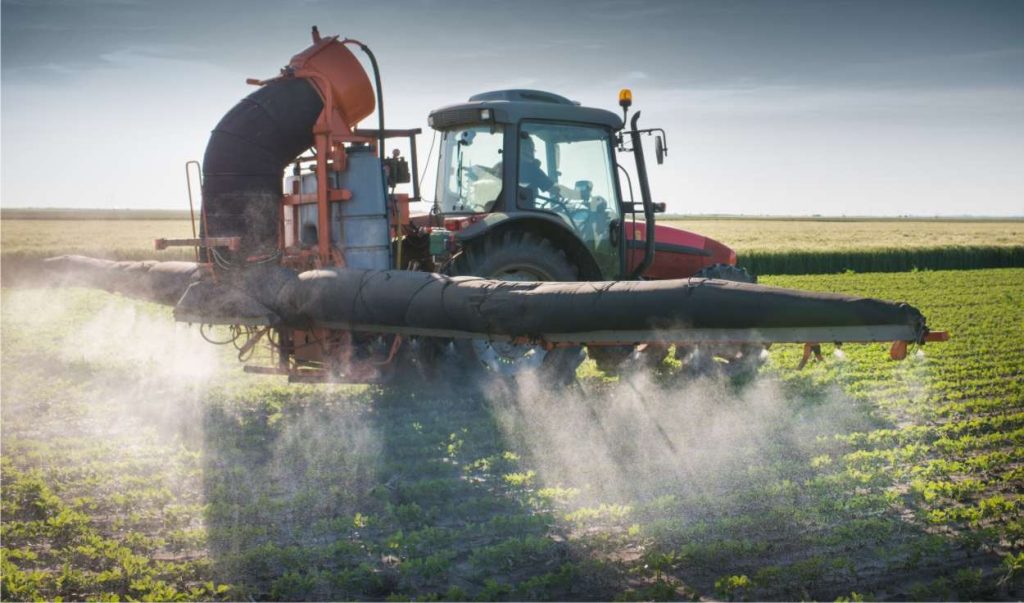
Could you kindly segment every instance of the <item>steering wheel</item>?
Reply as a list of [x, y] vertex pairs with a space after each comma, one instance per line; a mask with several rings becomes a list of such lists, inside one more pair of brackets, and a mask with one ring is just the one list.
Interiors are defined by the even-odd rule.
[[575, 231], [581, 231], [589, 219], [591, 212], [589, 208], [585, 206], [574, 208], [570, 207], [568, 200], [562, 197], [555, 192], [553, 192], [546, 196], [537, 193], [535, 198], [543, 203], [542, 208], [548, 209], [566, 217], [570, 221]]
[[557, 192], [552, 192], [547, 196], [539, 194], [539, 193], [535, 195], [535, 200], [544, 202], [542, 206], [544, 209], [558, 210], [567, 215], [571, 213], [568, 207], [565, 199], [560, 196]]

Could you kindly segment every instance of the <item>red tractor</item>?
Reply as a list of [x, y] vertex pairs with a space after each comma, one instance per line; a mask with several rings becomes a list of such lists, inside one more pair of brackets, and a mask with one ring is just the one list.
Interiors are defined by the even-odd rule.
[[[609, 111], [585, 107], [552, 93], [529, 90], [505, 90], [474, 95], [467, 103], [445, 107], [430, 113], [429, 123], [442, 137], [433, 215], [443, 215], [445, 227], [455, 232], [455, 240], [461, 247], [514, 229], [531, 235], [565, 256], [577, 278], [591, 280], [690, 278], [709, 266], [736, 264], [736, 254], [726, 246], [699, 235], [666, 226], [654, 226], [655, 213], [664, 211], [664, 205], [651, 201], [641, 136], [657, 132], [656, 149], [659, 164], [666, 151], [663, 130], [638, 130], [636, 112], [627, 131], [622, 118]], [[633, 152], [641, 200], [634, 201], [632, 184], [616, 153]], [[624, 114], [630, 103], [631, 92], [624, 90], [619, 95]], [[648, 241], [646, 231], [654, 227], [655, 239]], [[620, 175], [627, 177], [623, 188]]]
[[[622, 89], [619, 100], [623, 115], [585, 106], [553, 93], [531, 90], [503, 90], [474, 95], [468, 102], [432, 111], [428, 123], [439, 133], [440, 145], [434, 205], [429, 215], [411, 219], [420, 236], [428, 236], [434, 241], [429, 256], [450, 258], [443, 270], [451, 274], [524, 281], [607, 281], [629, 279], [671, 279], [698, 276], [755, 282], [744, 270], [737, 268], [735, 251], [707, 237], [655, 223], [655, 214], [664, 211], [665, 204], [652, 202], [641, 137], [655, 135], [656, 160], [660, 165], [667, 150], [663, 130], [638, 128], [639, 113], [634, 113], [628, 129], [624, 128], [632, 92]], [[539, 363], [544, 356], [542, 349], [477, 340], [472, 343], [473, 354], [490, 369], [506, 372]], [[631, 355], [632, 347], [591, 348], [591, 354], [603, 368], [611, 368]], [[640, 198], [636, 201], [630, 175], [619, 162], [624, 153], [632, 153]], [[648, 346], [646, 358], [659, 362], [667, 350], [662, 346]], [[718, 355], [738, 358], [753, 347], [728, 351], [719, 346]], [[404, 257], [421, 265], [429, 262], [426, 256], [409, 253]], [[654, 238], [645, 236], [653, 228]]]

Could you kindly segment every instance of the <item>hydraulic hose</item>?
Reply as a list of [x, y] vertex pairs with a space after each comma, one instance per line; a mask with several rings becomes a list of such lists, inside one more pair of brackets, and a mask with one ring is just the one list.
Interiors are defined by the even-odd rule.
[[[386, 160], [385, 137], [385, 115], [382, 88], [382, 82], [378, 63], [373, 52], [366, 44], [354, 39], [346, 38], [342, 43], [357, 45], [369, 58], [373, 72], [377, 101], [378, 125], [378, 152], [382, 168], [385, 164]], [[396, 236], [398, 240], [398, 259], [396, 268], [401, 269], [401, 235], [400, 226], [396, 218]], [[382, 185], [387, 192], [387, 183], [382, 172]]]
[[378, 64], [374, 54], [370, 48], [365, 44], [357, 40], [347, 38], [341, 42], [356, 45], [369, 57], [374, 75], [375, 88], [377, 99], [378, 125], [379, 130], [378, 135], [378, 149], [380, 158], [382, 165], [386, 158], [386, 152], [384, 147], [385, 135], [385, 126], [384, 109], [382, 88], [380, 72]]

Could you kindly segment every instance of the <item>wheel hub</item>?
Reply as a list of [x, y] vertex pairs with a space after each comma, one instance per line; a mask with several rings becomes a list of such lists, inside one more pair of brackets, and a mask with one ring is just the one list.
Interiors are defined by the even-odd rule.
[[[472, 344], [478, 359], [485, 367], [498, 374], [505, 376], [510, 376], [539, 369], [548, 351], [542, 346], [525, 345], [473, 339]], [[508, 268], [493, 275], [494, 279], [506, 281], [529, 282], [545, 281], [550, 279], [527, 266], [517, 267]]]

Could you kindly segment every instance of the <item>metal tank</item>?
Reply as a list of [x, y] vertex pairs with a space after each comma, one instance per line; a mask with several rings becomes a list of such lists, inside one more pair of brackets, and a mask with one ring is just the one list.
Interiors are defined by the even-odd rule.
[[[379, 158], [370, 147], [348, 148], [348, 164], [345, 172], [328, 172], [331, 187], [345, 189], [352, 192], [351, 200], [330, 203], [330, 243], [342, 252], [348, 267], [364, 269], [389, 269], [392, 265], [389, 226], [382, 168]], [[318, 207], [313, 203], [298, 206], [299, 243], [304, 246], [315, 246], [318, 241]], [[301, 194], [315, 194], [317, 190], [317, 179], [314, 173], [297, 176], [288, 176], [285, 181], [285, 190], [294, 190], [294, 181], [299, 180]], [[290, 234], [291, 228], [286, 224], [285, 232]]]

